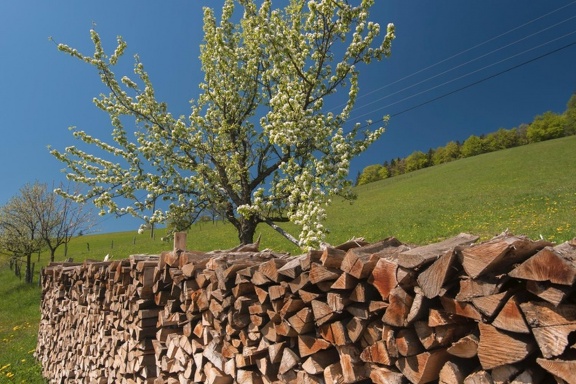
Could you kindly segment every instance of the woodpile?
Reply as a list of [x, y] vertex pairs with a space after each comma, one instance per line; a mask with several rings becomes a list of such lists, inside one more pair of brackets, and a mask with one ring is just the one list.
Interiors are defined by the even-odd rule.
[[120, 261], [51, 264], [42, 271], [42, 312], [36, 356], [42, 364], [44, 375], [55, 383], [301, 383], [471, 383], [576, 383], [576, 297], [574, 293], [576, 278], [576, 241], [556, 245], [506, 233], [479, 244], [475, 236], [462, 234], [438, 243], [412, 248], [391, 237], [371, 245], [359, 240], [294, 257], [265, 251], [207, 253], [183, 251], [182, 238], [176, 238], [174, 250], [157, 256], [135, 255]]

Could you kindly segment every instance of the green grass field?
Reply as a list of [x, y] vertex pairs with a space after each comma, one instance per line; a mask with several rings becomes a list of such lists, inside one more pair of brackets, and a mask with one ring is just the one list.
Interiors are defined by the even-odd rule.
[[[572, 136], [469, 158], [357, 187], [358, 199], [353, 203], [337, 201], [330, 207], [327, 225], [331, 230], [326, 242], [337, 244], [356, 236], [363, 236], [369, 241], [376, 241], [389, 236], [395, 236], [404, 243], [427, 244], [465, 231], [487, 239], [505, 230], [535, 239], [541, 236], [550, 241], [562, 242], [576, 237], [576, 136]], [[32, 353], [35, 348], [40, 294], [37, 285], [29, 286], [19, 281], [8, 268], [5, 259], [0, 257], [0, 382], [31, 383], [42, 383], [39, 366], [34, 361]], [[155, 254], [171, 248], [171, 243], [159, 240], [165, 232], [158, 229], [154, 240], [147, 233], [137, 236], [136, 231], [82, 236], [74, 239], [69, 245], [68, 256], [77, 261], [88, 259], [102, 260], [107, 253], [118, 259], [141, 253]], [[195, 225], [188, 233], [187, 248], [197, 250], [227, 249], [239, 243], [232, 225], [220, 222]], [[262, 248], [295, 253], [301, 252], [264, 224], [256, 232], [262, 235]], [[48, 254], [42, 254], [36, 270], [47, 263]], [[285, 226], [290, 233], [297, 234], [295, 226]], [[57, 254], [57, 260], [64, 260], [62, 247]]]

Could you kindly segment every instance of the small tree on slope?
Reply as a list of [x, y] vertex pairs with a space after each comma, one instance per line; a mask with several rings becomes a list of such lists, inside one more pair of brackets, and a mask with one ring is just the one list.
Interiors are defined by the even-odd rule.
[[[356, 7], [343, 0], [291, 0], [284, 9], [274, 9], [271, 0], [225, 0], [220, 23], [211, 8], [204, 8], [204, 40], [200, 57], [205, 77], [199, 98], [193, 103], [188, 118], [171, 116], [166, 105], [156, 99], [153, 86], [143, 65], [136, 57], [135, 70], [137, 81], [125, 76], [119, 80], [111, 70], [125, 50], [127, 44], [120, 38], [113, 54], [107, 57], [97, 32], [90, 31], [96, 53], [89, 57], [61, 43], [59, 49], [94, 66], [111, 93], [95, 98], [95, 104], [111, 116], [113, 145], [80, 130], [72, 130], [75, 137], [121, 159], [117, 162], [103, 159], [74, 146], [63, 151], [51, 150], [52, 154], [68, 166], [68, 179], [90, 186], [85, 194], [65, 195], [78, 201], [92, 200], [102, 213], [131, 214], [152, 223], [180, 217], [197, 217], [206, 209], [219, 211], [237, 230], [241, 243], [252, 243], [257, 224], [290, 221], [300, 226], [299, 246], [315, 246], [325, 236], [325, 208], [332, 195], [352, 197], [348, 176], [350, 160], [362, 152], [380, 136], [384, 127], [364, 131], [358, 123], [346, 133], [343, 127], [355, 103], [358, 92], [358, 64], [389, 56], [395, 28], [390, 23], [381, 44], [375, 43], [381, 26], [367, 19], [374, 0], [363, 0]], [[343, 86], [348, 88], [347, 103], [336, 112], [325, 112], [324, 100]], [[244, 13], [238, 23], [233, 22], [234, 9], [238, 5]], [[134, 119], [134, 128], [126, 129], [127, 116]], [[157, 199], [168, 201], [165, 209], [158, 209]], [[156, 209], [150, 217], [143, 215], [155, 205]], [[146, 197], [138, 199], [144, 190]]]

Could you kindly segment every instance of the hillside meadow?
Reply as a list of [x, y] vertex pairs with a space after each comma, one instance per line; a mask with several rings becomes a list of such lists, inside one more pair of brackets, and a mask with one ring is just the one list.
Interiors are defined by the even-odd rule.
[[[329, 209], [327, 226], [332, 230], [326, 241], [334, 245], [355, 237], [364, 237], [369, 241], [375, 241], [393, 235], [405, 243], [424, 244], [437, 241], [461, 232], [467, 232], [488, 239], [505, 230], [535, 239], [541, 237], [558, 243], [574, 238], [576, 233], [576, 136], [572, 136], [467, 158], [357, 187], [358, 198], [353, 203], [335, 200]], [[6, 257], [0, 255], [0, 382], [31, 383], [43, 383], [39, 366], [35, 362], [32, 354], [35, 348], [40, 296], [37, 284], [30, 286], [19, 281], [9, 269]], [[67, 256], [77, 261], [88, 259], [102, 260], [107, 254], [114, 258], [125, 258], [132, 254], [156, 254], [171, 248], [171, 241], [163, 242], [164, 230], [157, 230], [153, 239], [148, 232], [137, 236], [136, 230], [129, 232], [87, 235], [74, 238], [69, 245]], [[187, 249], [209, 250], [230, 248], [238, 244], [234, 229], [229, 223], [209, 223], [195, 224], [188, 233]], [[257, 233], [262, 235], [261, 249], [267, 248], [296, 254], [300, 251], [266, 225], [261, 225]], [[36, 283], [40, 266], [47, 264], [48, 253], [33, 258], [36, 263]], [[64, 250], [62, 246], [57, 253], [57, 260], [65, 260]], [[285, 225], [285, 229], [296, 235], [296, 227]]]

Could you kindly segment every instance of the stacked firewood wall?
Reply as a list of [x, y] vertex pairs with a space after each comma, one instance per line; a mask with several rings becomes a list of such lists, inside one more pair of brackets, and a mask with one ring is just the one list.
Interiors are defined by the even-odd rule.
[[462, 234], [438, 243], [413, 248], [393, 238], [370, 244], [357, 240], [294, 257], [270, 252], [190, 252], [179, 249], [156, 256], [137, 255], [119, 261], [52, 264], [43, 270], [42, 313], [36, 356], [42, 364], [44, 375], [55, 383], [301, 383], [512, 383], [576, 383], [576, 293], [576, 241], [556, 245], [506, 233], [479, 244], [475, 236]]

